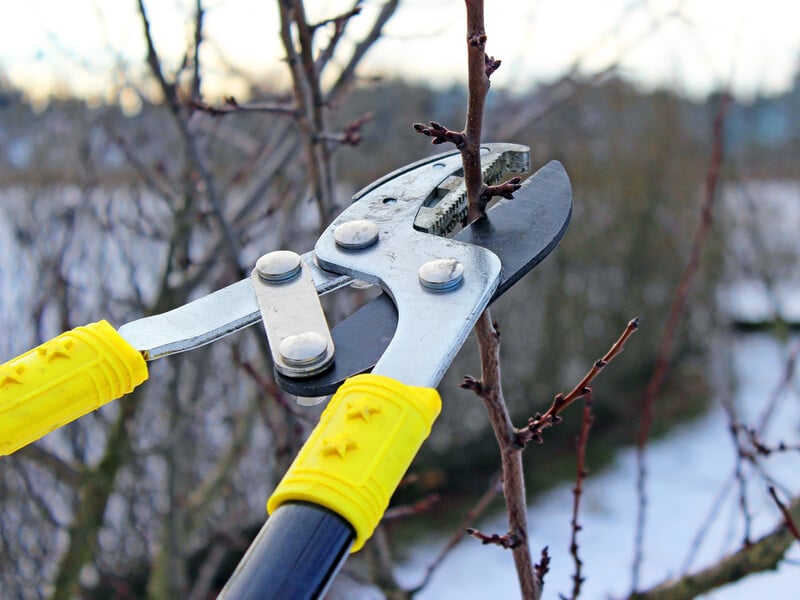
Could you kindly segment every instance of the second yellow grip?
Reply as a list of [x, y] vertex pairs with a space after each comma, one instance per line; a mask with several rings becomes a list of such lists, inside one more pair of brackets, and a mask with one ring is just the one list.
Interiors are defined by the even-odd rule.
[[433, 423], [441, 409], [441, 401], [436, 389], [408, 386], [388, 377], [366, 374], [350, 378], [343, 384], [324, 411], [318, 424], [266, 505], [270, 513], [288, 501], [304, 501], [323, 506], [345, 518], [354, 528], [357, 536], [351, 551], [360, 550], [381, 519], [392, 495], [420, 447], [429, 434]]
[[141, 354], [123, 339], [109, 323], [102, 321], [66, 332], [28, 352], [0, 365], [0, 456], [9, 454], [66, 424], [129, 392], [148, 378], [147, 366]]

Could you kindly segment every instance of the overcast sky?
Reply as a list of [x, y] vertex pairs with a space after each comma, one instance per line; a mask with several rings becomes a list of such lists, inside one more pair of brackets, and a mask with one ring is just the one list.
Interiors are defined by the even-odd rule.
[[[576, 64], [588, 74], [618, 61], [622, 72], [645, 85], [666, 85], [695, 96], [727, 84], [738, 94], [771, 93], [789, 87], [800, 56], [800, 1], [787, 0], [491, 0], [486, 2], [488, 52], [505, 62], [493, 78], [494, 85], [522, 88], [556, 76]], [[56, 90], [107, 97], [121, 82], [122, 64], [142, 69], [145, 53], [135, 0], [0, 0], [0, 70], [15, 83], [40, 96]], [[404, 0], [381, 42], [375, 48], [361, 73], [399, 73], [406, 77], [449, 83], [462, 79], [465, 69], [463, 0]], [[203, 49], [206, 94], [237, 94], [237, 82], [223, 79], [223, 61], [256, 76], [275, 76], [281, 72], [276, 0], [207, 0], [206, 29], [208, 40]], [[145, 0], [160, 53], [177, 64], [191, 38], [192, 0]], [[314, 17], [333, 16], [351, 5], [351, 0], [307, 0], [307, 6]], [[381, 1], [366, 0], [364, 22]], [[357, 33], [359, 21], [354, 21], [352, 32]]]

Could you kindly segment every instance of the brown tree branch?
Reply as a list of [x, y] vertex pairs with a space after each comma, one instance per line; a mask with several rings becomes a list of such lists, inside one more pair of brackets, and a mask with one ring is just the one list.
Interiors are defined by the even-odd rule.
[[202, 77], [200, 65], [200, 50], [203, 39], [203, 24], [205, 11], [201, 0], [196, 0], [195, 13], [194, 44], [193, 52], [194, 56], [191, 88], [190, 97], [198, 100], [201, 96], [201, 89]]
[[120, 414], [109, 432], [105, 455], [96, 467], [86, 473], [85, 482], [80, 491], [80, 499], [77, 512], [69, 529], [70, 537], [68, 546], [60, 561], [52, 595], [53, 600], [67, 600], [78, 596], [80, 569], [88, 562], [93, 562], [98, 546], [98, 535], [103, 524], [106, 508], [114, 488], [117, 474], [125, 465], [129, 457], [131, 438], [131, 425], [141, 403], [141, 393], [137, 389], [120, 404]]
[[795, 523], [794, 518], [791, 512], [778, 496], [774, 486], [769, 486], [768, 489], [770, 495], [783, 515], [785, 525], [795, 539], [800, 541], [800, 531]]
[[497, 196], [509, 199], [513, 199], [513, 193], [517, 191], [521, 188], [521, 177], [515, 176], [504, 183], [496, 185], [489, 185], [484, 187], [480, 197], [480, 203], [484, 208], [493, 197]]
[[[466, 379], [464, 385], [475, 390], [483, 401], [500, 450], [503, 488], [509, 526], [508, 539], [513, 540], [507, 547], [511, 548], [522, 596], [525, 600], [541, 598], [541, 581], [534, 570], [527, 535], [526, 495], [521, 453], [514, 447], [514, 430], [503, 396], [500, 373], [499, 348], [500, 339], [488, 309], [478, 319], [475, 329], [481, 361], [481, 379], [479, 385], [471, 386], [474, 380]], [[485, 51], [486, 39], [483, 0], [466, 0], [468, 83], [468, 101], [465, 127], [461, 135], [448, 137], [455, 141], [462, 158], [464, 179], [468, 204], [467, 223], [485, 215], [485, 207], [481, 197], [485, 187], [482, 172], [480, 147], [486, 97], [490, 86], [489, 75], [500, 65], [499, 61], [489, 60]], [[438, 131], [437, 125], [434, 121], [430, 126]]]
[[[753, 574], [776, 569], [789, 547], [796, 540], [784, 521], [778, 527], [753, 543], [723, 558], [712, 566], [663, 584], [644, 592], [632, 593], [627, 600], [689, 600], [710, 591], [742, 579]], [[787, 511], [794, 522], [800, 517], [800, 499], [795, 499]]]
[[320, 74], [313, 56], [313, 29], [307, 20], [303, 0], [288, 0], [278, 2], [281, 22], [281, 36], [292, 78], [295, 100], [298, 105], [297, 123], [299, 127], [308, 165], [312, 195], [318, 207], [321, 227], [325, 227], [334, 216], [335, 208], [332, 167], [330, 152], [326, 142], [320, 138], [320, 133], [326, 130], [325, 106], [319, 78]]
[[462, 386], [475, 391], [480, 397], [484, 404], [499, 447], [501, 458], [503, 490], [506, 506], [509, 528], [508, 536], [514, 543], [505, 547], [511, 548], [520, 586], [522, 597], [526, 599], [538, 599], [541, 594], [541, 582], [535, 574], [527, 538], [527, 528], [526, 497], [521, 453], [515, 443], [515, 431], [503, 397], [500, 369], [500, 337], [491, 320], [490, 312], [488, 308], [478, 319], [475, 328], [481, 362], [481, 378], [480, 382], [468, 377]]
[[580, 398], [584, 397], [591, 392], [591, 384], [612, 359], [621, 353], [631, 335], [638, 330], [639, 325], [638, 318], [633, 318], [627, 325], [620, 336], [612, 345], [603, 357], [596, 362], [576, 386], [567, 395], [557, 394], [552, 404], [544, 414], [537, 414], [529, 420], [527, 426], [517, 431], [515, 435], [515, 447], [523, 448], [530, 440], [541, 444], [543, 431], [560, 421], [560, 413]]
[[362, 132], [363, 126], [373, 118], [373, 113], [367, 113], [345, 126], [341, 132], [335, 133], [324, 132], [320, 135], [326, 140], [340, 144], [354, 147], [359, 145], [362, 140]]
[[[239, 245], [222, 209], [222, 202], [217, 189], [216, 181], [198, 147], [197, 141], [189, 129], [187, 122], [181, 114], [181, 104], [178, 96], [175, 82], [168, 82], [164, 75], [160, 59], [152, 37], [151, 28], [143, 0], [137, 0], [145, 38], [148, 50], [147, 61], [151, 71], [156, 78], [164, 96], [186, 149], [188, 159], [203, 181], [207, 198], [222, 236], [223, 246], [230, 262], [235, 268], [239, 277], [243, 276], [244, 272], [239, 264]], [[196, 22], [198, 26], [202, 26], [202, 18]], [[195, 36], [201, 36], [202, 32], [198, 31]]]
[[484, 22], [484, 0], [466, 0], [467, 24], [468, 90], [468, 106], [464, 134], [466, 139], [464, 148], [460, 149], [464, 166], [464, 177], [468, 201], [467, 223], [485, 216], [485, 206], [481, 206], [481, 196], [484, 186], [481, 167], [480, 148], [486, 99], [490, 85], [489, 74], [494, 71], [487, 68], [487, 56], [485, 50], [487, 38]]
[[460, 152], [464, 168], [463, 174], [468, 202], [467, 216], [465, 222], [469, 223], [485, 216], [488, 202], [495, 195], [511, 198], [519, 180], [498, 186], [493, 186], [490, 190], [483, 180], [480, 152], [480, 148], [486, 100], [490, 86], [490, 76], [501, 66], [501, 61], [487, 55], [485, 50], [487, 39], [484, 22], [484, 0], [466, 0], [467, 26], [468, 94], [466, 122], [463, 131], [459, 132], [451, 130], [434, 121], [430, 121], [430, 127], [420, 123], [413, 124], [415, 131], [432, 138], [432, 144], [452, 143]]
[[350, 58], [342, 69], [337, 79], [328, 92], [326, 100], [334, 104], [347, 90], [354, 79], [356, 69], [368, 51], [382, 35], [383, 29], [394, 14], [399, 4], [399, 0], [388, 0], [384, 4], [369, 31], [355, 47]]
[[575, 486], [573, 490], [573, 509], [571, 523], [571, 532], [570, 551], [576, 569], [572, 577], [573, 581], [571, 600], [575, 600], [579, 597], [582, 585], [586, 578], [582, 574], [583, 562], [579, 555], [578, 534], [582, 528], [578, 521], [581, 497], [583, 492], [583, 484], [587, 474], [585, 462], [589, 433], [594, 420], [592, 413], [592, 394], [590, 390], [586, 396], [582, 417], [582, 422], [577, 444], [577, 473]]
[[436, 493], [432, 493], [411, 504], [392, 507], [386, 510], [381, 521], [387, 521], [405, 518], [422, 514], [430, 511], [441, 499], [440, 495]]
[[749, 452], [739, 434], [740, 428], [736, 407], [730, 390], [726, 389], [721, 398], [721, 404], [728, 420], [728, 431], [736, 452], [734, 475], [738, 488], [739, 504], [744, 526], [744, 534], [743, 545], [747, 547], [751, 542], [752, 516], [749, 505], [747, 491], [747, 479], [745, 475], [745, 467], [744, 460], [748, 460], [754, 464], [757, 459], [756, 455]]
[[497, 545], [506, 549], [513, 549], [519, 546], [522, 542], [515, 532], [511, 531], [503, 535], [494, 534], [488, 535], [481, 533], [480, 531], [473, 528], [467, 528], [465, 533], [481, 541], [482, 545]]
[[316, 67], [319, 73], [324, 68], [333, 56], [337, 46], [343, 35], [347, 25], [352, 18], [361, 13], [360, 0], [357, 0], [355, 6], [349, 11], [336, 17], [311, 25], [312, 31], [333, 23], [334, 30], [325, 48], [322, 49], [316, 59]]
[[534, 572], [540, 584], [540, 589], [543, 588], [545, 575], [549, 572], [549, 566], [552, 558], [549, 555], [547, 545], [541, 550], [540, 557], [540, 562], [534, 565]]
[[433, 138], [431, 143], [435, 145], [446, 143], [453, 143], [456, 148], [461, 149], [465, 147], [466, 143], [466, 139], [463, 132], [456, 132], [448, 129], [439, 123], [434, 121], [430, 121], [430, 127], [420, 123], [416, 123], [412, 126], [416, 131], [426, 136]]
[[297, 109], [293, 103], [283, 102], [249, 102], [242, 104], [237, 101], [235, 97], [229, 96], [224, 99], [224, 104], [220, 105], [212, 105], [202, 101], [199, 98], [190, 100], [188, 103], [191, 108], [204, 112], [214, 117], [219, 117], [235, 113], [262, 113], [283, 114], [292, 116], [296, 115]]
[[478, 501], [466, 514], [454, 533], [436, 557], [428, 566], [420, 583], [408, 591], [412, 596], [427, 586], [434, 573], [453, 549], [464, 539], [464, 531], [467, 529], [466, 524], [475, 520], [486, 510], [497, 495], [501, 491], [500, 480], [500, 475], [498, 472], [492, 479], [490, 485]]
[[645, 389], [641, 403], [641, 418], [637, 439], [637, 507], [636, 530], [634, 544], [634, 558], [632, 566], [632, 591], [637, 591], [643, 555], [643, 547], [647, 500], [646, 495], [646, 476], [645, 451], [653, 420], [656, 400], [668, 373], [674, 341], [679, 326], [684, 317], [690, 291], [700, 263], [713, 220], [713, 210], [717, 187], [724, 158], [724, 124], [731, 98], [726, 92], [723, 96], [714, 119], [712, 139], [712, 157], [706, 174], [704, 196], [699, 223], [694, 235], [687, 263], [675, 290], [666, 322], [653, 373]]

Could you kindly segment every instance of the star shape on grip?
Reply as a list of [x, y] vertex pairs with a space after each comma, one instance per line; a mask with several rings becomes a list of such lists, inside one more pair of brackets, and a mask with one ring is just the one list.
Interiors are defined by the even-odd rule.
[[19, 365], [15, 367], [7, 365], [0, 365], [0, 388], [5, 387], [8, 383], [22, 384], [22, 379], [21, 375], [24, 373], [25, 369], [24, 365]]
[[349, 401], [346, 403], [347, 413], [347, 419], [361, 419], [366, 422], [377, 413], [381, 412], [381, 407], [373, 400], [369, 398], [363, 397], [358, 399]]
[[38, 349], [38, 353], [45, 358], [48, 363], [49, 363], [58, 358], [69, 358], [71, 351], [74, 346], [74, 341], [70, 339], [64, 340], [59, 340], [55, 339], [45, 344]]
[[323, 456], [330, 456], [337, 455], [344, 459], [348, 451], [358, 448], [358, 442], [350, 437], [347, 433], [341, 432], [323, 440], [321, 452]]

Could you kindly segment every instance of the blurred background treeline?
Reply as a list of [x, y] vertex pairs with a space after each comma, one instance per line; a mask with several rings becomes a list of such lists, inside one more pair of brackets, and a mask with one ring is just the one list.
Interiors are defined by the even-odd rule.
[[[32, 105], [21, 92], [4, 83], [0, 89], [0, 271], [2, 322], [0, 353], [4, 361], [65, 329], [104, 317], [116, 324], [177, 305], [236, 280], [261, 253], [280, 248], [310, 250], [319, 222], [309, 196], [298, 125], [284, 114], [267, 112], [223, 114], [185, 107], [192, 142], [205, 158], [200, 170], [168, 105], [141, 101], [133, 111], [64, 97]], [[3, 545], [0, 576], [14, 597], [49, 596], [72, 568], [86, 597], [166, 597], [177, 588], [187, 597], [204, 597], [216, 589], [261, 520], [267, 493], [296, 449], [292, 432], [309, 427], [316, 413], [271, 390], [260, 374], [269, 373], [254, 332], [152, 366], [151, 380], [142, 393], [108, 407], [2, 463], [0, 537]], [[493, 312], [503, 335], [503, 371], [508, 402], [517, 425], [547, 407], [554, 394], [571, 388], [634, 316], [642, 326], [625, 353], [595, 385], [592, 463], [597, 470], [618, 446], [634, 444], [644, 387], [652, 373], [666, 315], [698, 221], [712, 149], [711, 124], [721, 98], [690, 99], [667, 90], [644, 89], [611, 72], [600, 79], [566, 78], [522, 92], [492, 91], [483, 139], [530, 144], [534, 169], [555, 158], [566, 166], [574, 189], [574, 214], [567, 236], [553, 255], [498, 302]], [[464, 120], [465, 90], [386, 80], [358, 85], [330, 114], [331, 129], [341, 129], [369, 114], [357, 145], [336, 147], [336, 201], [341, 208], [356, 190], [397, 167], [437, 151], [411, 130], [413, 122], [435, 120], [455, 127]], [[445, 498], [430, 512], [439, 522], [487, 487], [499, 463], [482, 404], [457, 386], [463, 375], [479, 370], [473, 343], [468, 342], [440, 388], [445, 413], [412, 470], [417, 478], [398, 493], [396, 503], [411, 502], [435, 492]], [[732, 321], [718, 300], [730, 277], [728, 241], [721, 226], [706, 249], [658, 409], [657, 432], [703, 413], [711, 402], [715, 371], [710, 347]], [[734, 101], [726, 120], [724, 182], [797, 180], [800, 149], [800, 73], [789, 92]], [[573, 474], [577, 410], [526, 457], [531, 494]], [[215, 212], [221, 200], [241, 261], [226, 263]], [[77, 548], [82, 524], [92, 520], [99, 534], [93, 548]], [[280, 96], [279, 92], [254, 83], [252, 97]], [[86, 516], [93, 500], [103, 507], [98, 516]], [[121, 439], [119, 455], [105, 451]]]

